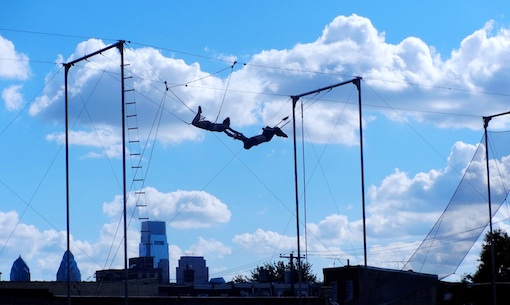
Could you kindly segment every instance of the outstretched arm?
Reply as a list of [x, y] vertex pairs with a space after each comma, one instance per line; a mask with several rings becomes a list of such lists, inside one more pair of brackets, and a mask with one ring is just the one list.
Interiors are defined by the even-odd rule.
[[235, 130], [229, 127], [224, 130], [224, 131], [228, 136], [233, 138], [235, 139], [242, 140], [247, 138], [242, 134], [242, 133]]

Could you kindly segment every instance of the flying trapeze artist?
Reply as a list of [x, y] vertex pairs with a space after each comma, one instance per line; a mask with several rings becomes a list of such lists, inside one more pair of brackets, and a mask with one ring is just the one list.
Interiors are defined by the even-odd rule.
[[254, 146], [256, 146], [264, 142], [268, 142], [272, 139], [274, 135], [287, 138], [288, 136], [278, 127], [271, 127], [267, 126], [261, 129], [263, 130], [262, 134], [254, 136], [249, 138], [245, 136], [241, 133], [237, 132], [234, 133], [233, 138], [242, 141], [245, 149], [249, 149]]
[[219, 132], [225, 132], [228, 136], [233, 137], [233, 133], [232, 132], [237, 133], [237, 132], [231, 129], [230, 126], [230, 120], [228, 116], [222, 123], [214, 123], [210, 121], [202, 119], [201, 117], [202, 109], [201, 111], [201, 106], [198, 106], [198, 111], [192, 122], [192, 125], [196, 126], [196, 127], [210, 131]]
[[[235, 139], [242, 141], [245, 149], [249, 149], [254, 146], [258, 145], [265, 142], [269, 142], [275, 135], [281, 137], [289, 137], [278, 127], [271, 127], [267, 126], [261, 129], [263, 130], [262, 134], [254, 136], [249, 138], [245, 136], [241, 133], [230, 128], [230, 120], [228, 117], [221, 123], [214, 123], [210, 121], [202, 119], [201, 114], [202, 113], [201, 106], [199, 106], [198, 111], [192, 122], [192, 125], [205, 130], [217, 132], [224, 132], [229, 136]], [[284, 121], [287, 117], [283, 119]]]

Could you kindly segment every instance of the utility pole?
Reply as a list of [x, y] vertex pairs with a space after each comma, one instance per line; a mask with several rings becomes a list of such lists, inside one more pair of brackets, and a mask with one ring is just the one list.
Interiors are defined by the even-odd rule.
[[[293, 264], [294, 256], [292, 251], [289, 256], [280, 255], [280, 258], [288, 258], [290, 261], [291, 283], [291, 287], [292, 295], [295, 295], [294, 290], [295, 292], [294, 281], [294, 262]], [[299, 288], [301, 288], [300, 286]]]
[[[287, 256], [280, 254], [280, 258], [285, 258], [289, 259], [289, 262], [291, 274], [291, 291], [294, 296], [295, 286], [294, 280], [295, 276], [295, 270], [294, 259], [300, 258], [298, 257], [294, 257], [294, 255], [293, 251]], [[303, 275], [302, 268], [298, 268], [299, 270], [298, 275], [298, 279], [300, 283], [301, 283]], [[301, 291], [298, 294], [301, 299]], [[299, 291], [300, 289], [301, 290], [301, 286], [299, 286]], [[301, 259], [306, 257], [300, 257]], [[300, 260], [298, 260], [299, 264]]]

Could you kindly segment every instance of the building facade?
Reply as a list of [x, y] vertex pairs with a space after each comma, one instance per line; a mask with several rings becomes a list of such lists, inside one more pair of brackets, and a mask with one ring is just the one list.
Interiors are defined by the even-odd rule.
[[182, 256], [179, 260], [176, 269], [176, 280], [178, 284], [189, 283], [199, 284], [202, 283], [208, 283], [209, 279], [208, 268], [205, 261], [204, 257], [200, 256]]
[[[163, 284], [162, 275], [162, 268], [154, 268], [154, 257], [138, 257], [129, 259], [129, 268], [127, 273], [128, 281], [132, 283], [140, 282], [145, 285], [150, 284]], [[125, 281], [126, 277], [126, 273], [124, 269], [108, 269], [104, 270], [99, 270], [95, 272], [96, 282], [105, 282], [112, 283]]]
[[423, 305], [436, 304], [437, 294], [438, 276], [430, 274], [417, 273], [410, 271], [405, 271], [372, 267], [368, 266], [352, 266], [348, 265], [343, 267], [323, 268], [324, 280], [323, 284], [332, 287], [332, 300], [340, 304], [362, 305], [363, 304], [404, 304]]
[[154, 257], [154, 268], [158, 268], [162, 269], [162, 283], [169, 283], [169, 252], [166, 233], [166, 223], [162, 221], [142, 221], [141, 236], [141, 240], [139, 246], [139, 257]]

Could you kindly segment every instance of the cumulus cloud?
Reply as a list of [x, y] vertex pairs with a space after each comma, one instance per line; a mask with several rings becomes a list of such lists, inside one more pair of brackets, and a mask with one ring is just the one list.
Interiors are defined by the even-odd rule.
[[[126, 49], [126, 59], [129, 63], [127, 75], [134, 77], [128, 87], [133, 88], [138, 102], [137, 110], [139, 127], [147, 133], [160, 109], [164, 108], [158, 139], [164, 143], [177, 143], [188, 140], [199, 140], [204, 136], [201, 131], [182, 123], [191, 121], [197, 106], [202, 105], [206, 118], [214, 121], [218, 113], [231, 117], [232, 124], [238, 127], [275, 124], [290, 112], [289, 100], [281, 97], [294, 95], [358, 76], [363, 76], [362, 87], [367, 85], [377, 91], [377, 95], [367, 95], [365, 103], [379, 105], [382, 101], [377, 96], [386, 96], [381, 111], [391, 119], [402, 120], [406, 118], [432, 123], [440, 128], [452, 127], [480, 129], [480, 121], [469, 117], [454, 117], [437, 113], [466, 113], [466, 109], [475, 114], [505, 110], [507, 102], [493, 95], [481, 95], [477, 92], [501, 92], [510, 67], [507, 60], [510, 40], [509, 29], [495, 30], [492, 22], [464, 39], [456, 50], [443, 60], [433, 47], [417, 37], [409, 37], [396, 44], [386, 42], [384, 33], [378, 31], [369, 19], [357, 15], [339, 16], [326, 26], [316, 41], [298, 44], [287, 50], [263, 50], [251, 57], [243, 66], [237, 65], [231, 75], [203, 71], [199, 62], [188, 63], [180, 59], [167, 57], [160, 51], [152, 48]], [[114, 48], [104, 56], [94, 57], [70, 70], [73, 80], [70, 85], [71, 115], [82, 124], [82, 129], [92, 134], [91, 119], [96, 124], [107, 124], [119, 128], [119, 78], [114, 76], [118, 71], [119, 52]], [[357, 146], [357, 107], [346, 107], [344, 103], [354, 103], [336, 90], [326, 94], [329, 102], [319, 99], [306, 108], [305, 120], [311, 122], [308, 141], [320, 143], [338, 143]], [[50, 86], [31, 106], [29, 113], [52, 120], [62, 120], [63, 86]], [[79, 44], [67, 60], [71, 60], [105, 47], [103, 41], [91, 39]], [[417, 111], [397, 111], [400, 107]], [[457, 88], [462, 90], [444, 90], [440, 88]], [[371, 123], [366, 115], [364, 125]], [[165, 80], [170, 91], [166, 91]], [[84, 108], [90, 115], [84, 115]]]
[[[207, 228], [217, 224], [226, 223], [230, 221], [231, 213], [227, 205], [214, 196], [203, 191], [186, 191], [180, 190], [167, 193], [163, 193], [152, 187], [147, 187], [143, 189], [144, 195], [140, 196], [131, 193], [127, 204], [133, 208], [138, 204], [146, 204], [148, 214], [151, 219], [157, 219], [166, 221], [173, 228], [180, 229]], [[103, 209], [104, 213], [111, 217], [115, 215], [119, 215], [122, 210], [122, 200], [121, 196], [116, 196], [112, 202], [103, 203]]]
[[[42, 230], [34, 226], [23, 223], [19, 218], [17, 212], [12, 211], [10, 212], [0, 212], [0, 220], [2, 247], [2, 254], [5, 259], [0, 264], [2, 270], [10, 270], [12, 264], [17, 257], [21, 256], [30, 268], [32, 280], [55, 280], [55, 277], [48, 278], [48, 274], [55, 276], [66, 248], [67, 240], [65, 231], [59, 231], [55, 229]], [[75, 256], [83, 275], [93, 276], [95, 271], [100, 269], [94, 261], [99, 262], [107, 257], [99, 257], [106, 253], [115, 235], [111, 234], [103, 240], [103, 248], [100, 242], [93, 244], [89, 242], [76, 240], [71, 236], [72, 247], [71, 250]], [[108, 247], [104, 245], [108, 242]]]
[[[0, 263], [0, 267], [5, 270], [9, 269], [16, 258], [21, 255], [31, 270], [32, 280], [55, 280], [50, 275], [55, 275], [67, 246], [65, 231], [59, 231], [55, 229], [41, 230], [32, 225], [28, 225], [20, 221], [17, 212], [0, 212], [0, 224], [3, 256], [7, 259]], [[153, 208], [148, 210], [152, 219], [161, 219], [166, 221], [170, 226], [178, 228], [189, 228], [210, 227], [216, 224], [228, 221], [230, 217], [230, 213], [224, 204], [211, 195], [201, 192], [189, 192], [161, 193], [152, 188], [146, 188], [147, 202]], [[96, 240], [77, 240], [71, 234], [71, 249], [82, 275], [82, 280], [94, 281], [95, 270], [114, 268], [122, 268], [124, 255], [116, 249], [121, 249], [123, 245], [122, 225], [119, 221], [122, 211], [121, 198], [117, 198], [112, 202], [104, 204], [103, 211], [112, 220], [102, 225]], [[232, 248], [213, 238], [198, 237], [196, 243], [187, 250], [181, 250], [178, 246], [171, 245], [171, 263], [175, 266], [178, 259], [181, 255], [206, 255], [211, 258], [223, 258], [232, 254]], [[130, 226], [127, 233], [128, 237], [128, 257], [137, 257], [140, 234], [138, 227]], [[130, 208], [134, 206], [134, 200], [129, 201]]]
[[197, 244], [191, 246], [183, 255], [193, 255], [206, 256], [210, 258], [224, 258], [232, 253], [232, 249], [221, 242], [213, 238], [209, 239], [205, 239], [199, 236]]
[[[424, 227], [430, 228], [437, 219], [444, 206], [444, 202], [436, 205], [428, 205], [424, 202], [433, 202], [439, 197], [448, 198], [448, 195], [437, 195], [438, 192], [449, 193], [456, 184], [450, 182], [457, 180], [459, 173], [452, 170], [450, 165], [442, 169], [437, 169], [410, 175], [397, 170], [378, 185], [371, 188], [369, 193], [370, 204], [367, 210], [369, 246], [369, 260], [371, 265], [394, 268], [409, 258], [419, 245], [423, 237]], [[147, 204], [147, 210], [151, 219], [165, 220], [169, 226], [177, 229], [194, 228], [206, 228], [228, 222], [231, 216], [226, 205], [210, 194], [194, 191], [180, 191], [164, 193], [147, 186], [142, 204]], [[361, 241], [362, 224], [360, 219], [350, 220], [345, 214], [327, 215], [317, 223], [307, 223], [308, 237], [309, 262], [318, 266], [322, 266], [332, 259], [344, 261], [349, 260], [353, 263], [362, 262]], [[296, 247], [296, 237], [260, 228], [253, 232], [235, 234], [231, 240], [233, 247], [218, 239], [198, 237], [197, 241], [186, 249], [170, 244], [172, 261], [174, 266], [181, 255], [202, 255], [212, 259], [223, 259], [240, 251], [264, 257], [274, 255], [275, 251], [282, 253], [294, 251]], [[15, 231], [15, 235], [6, 243], [7, 251], [14, 259], [20, 254], [34, 268], [34, 279], [41, 278], [42, 274], [53, 274], [58, 267], [65, 248], [65, 232], [54, 230], [42, 231], [33, 226], [20, 223]], [[72, 250], [84, 277], [90, 280], [96, 269], [122, 267], [122, 257], [113, 254], [109, 249], [119, 247], [122, 242], [118, 220], [122, 212], [122, 198], [116, 197], [112, 201], [103, 204], [103, 212], [113, 220], [102, 226], [99, 236], [96, 241], [72, 240]], [[459, 142], [453, 146], [448, 160], [457, 167], [470, 161], [474, 146]], [[0, 213], [0, 228], [5, 240], [19, 220], [17, 212]], [[137, 247], [140, 235], [136, 228], [129, 228], [129, 257], [137, 257]], [[131, 194], [128, 203], [129, 208], [133, 208], [136, 202], [135, 194]], [[493, 166], [502, 169], [508, 166], [505, 162]], [[22, 253], [13, 254], [14, 249], [27, 249]], [[438, 185], [449, 185], [452, 187], [442, 190]], [[438, 253], [438, 259], [447, 259]], [[454, 224], [463, 227], [463, 223]]]
[[274, 252], [276, 249], [284, 251], [288, 250], [295, 249], [296, 239], [295, 237], [289, 237], [273, 231], [266, 231], [259, 228], [255, 232], [251, 233], [238, 234], [233, 237], [233, 242], [238, 245], [244, 250], [259, 254], [265, 254]]
[[[368, 221], [368, 226], [372, 236], [383, 236], [390, 233], [406, 237], [415, 232], [423, 232], [423, 228], [431, 228], [448, 202], [446, 200], [453, 196], [456, 186], [460, 183], [464, 170], [476, 151], [476, 147], [462, 142], [456, 142], [452, 149], [448, 159], [449, 163], [445, 169], [432, 169], [427, 172], [420, 172], [412, 176], [396, 168], [394, 173], [386, 177], [378, 186], [372, 185], [368, 192], [370, 204], [367, 208], [369, 214]], [[479, 186], [474, 188], [480, 190]]]
[[327, 244], [332, 245], [346, 245], [348, 240], [358, 240], [363, 237], [361, 235], [362, 229], [360, 221], [349, 222], [348, 217], [344, 215], [335, 214], [324, 217], [325, 218], [317, 223], [311, 223], [306, 226], [313, 238], [322, 241]]
[[29, 63], [29, 58], [25, 54], [17, 52], [13, 43], [0, 35], [0, 54], [2, 54], [2, 58], [0, 58], [0, 78], [8, 79], [27, 80], [30, 74]]
[[21, 109], [24, 105], [24, 101], [23, 96], [21, 91], [23, 87], [22, 85], [13, 85], [9, 87], [2, 90], [2, 97], [5, 103], [5, 106], [8, 111], [16, 111]]
[[[486, 197], [480, 197], [486, 187], [484, 183], [483, 148], [461, 142], [453, 144], [449, 158], [449, 163], [445, 168], [435, 169], [410, 175], [397, 169], [379, 184], [371, 186], [368, 193], [367, 222], [368, 254], [372, 265], [395, 268], [396, 265], [404, 266], [422, 243], [425, 234], [433, 228], [451, 199], [452, 209], [444, 218], [442, 226], [436, 233], [439, 240], [447, 236], [453, 236], [447, 248], [440, 248], [440, 242], [436, 241], [431, 258], [442, 262], [439, 266], [448, 267], [451, 273], [455, 270], [478, 237], [477, 233], [473, 236], [473, 223], [483, 223], [487, 216], [485, 212], [473, 212], [487, 209]], [[308, 237], [307, 249], [318, 258], [332, 257], [336, 259], [361, 262], [362, 258], [363, 227], [360, 219], [350, 220], [345, 214], [326, 215], [321, 221], [307, 223]], [[260, 255], [270, 255], [277, 249], [283, 251], [295, 249], [296, 237], [259, 229], [252, 233], [237, 234], [232, 241], [244, 250], [254, 251]], [[496, 183], [493, 188], [500, 203], [505, 187], [509, 182], [498, 177], [506, 177], [509, 166], [507, 157], [491, 160], [491, 170], [498, 173], [491, 179]], [[470, 175], [464, 175], [469, 163]], [[422, 269], [421, 265], [414, 269]], [[468, 262], [471, 266], [476, 263]]]
[[[69, 145], [83, 146], [96, 149], [96, 151], [92, 151], [87, 154], [86, 157], [99, 157], [105, 155], [109, 157], [118, 157], [122, 156], [122, 142], [121, 135], [115, 132], [110, 125], [97, 125], [93, 131], [77, 130], [71, 130], [68, 135]], [[65, 133], [53, 133], [46, 136], [46, 141], [53, 141], [59, 144], [65, 144]]]
[[[408, 118], [431, 123], [440, 128], [452, 127], [480, 129], [480, 121], [469, 117], [453, 117], [437, 113], [466, 113], [466, 109], [476, 114], [506, 109], [506, 102], [493, 95], [481, 95], [476, 92], [499, 92], [508, 86], [501, 84], [510, 69], [507, 59], [510, 40], [509, 30], [503, 28], [496, 31], [492, 22], [464, 39], [450, 57], [443, 60], [433, 47], [417, 37], [409, 37], [396, 44], [386, 42], [384, 33], [378, 31], [369, 19], [357, 15], [339, 16], [326, 26], [316, 41], [298, 44], [287, 50], [263, 50], [253, 56], [242, 66], [235, 67], [230, 77], [227, 72], [218, 74], [203, 71], [199, 62], [188, 63], [180, 59], [167, 57], [160, 51], [152, 48], [126, 49], [126, 60], [129, 64], [127, 74], [134, 77], [128, 87], [136, 90], [138, 125], [145, 136], [159, 113], [160, 107], [164, 108], [158, 139], [164, 143], [177, 143], [188, 140], [200, 140], [203, 136], [201, 131], [182, 123], [191, 121], [198, 106], [202, 105], [206, 118], [214, 121], [218, 114], [231, 117], [232, 124], [238, 127], [275, 124], [282, 118], [290, 114], [290, 100], [280, 97], [294, 95], [358, 76], [363, 76], [362, 87], [367, 85], [378, 92], [376, 96], [367, 95], [365, 103], [379, 105], [382, 101], [377, 96], [385, 95], [382, 112], [390, 118], [400, 120]], [[118, 131], [119, 98], [120, 84], [117, 76], [119, 54], [115, 47], [104, 56], [94, 57], [70, 70], [73, 80], [70, 85], [71, 115], [82, 124], [82, 129], [92, 134], [92, 122], [114, 126]], [[311, 122], [308, 141], [320, 143], [338, 143], [357, 146], [357, 107], [344, 106], [355, 101], [335, 92], [341, 89], [334, 89], [326, 95], [329, 102], [319, 99], [306, 108], [305, 120]], [[63, 86], [50, 86], [31, 106], [30, 113], [54, 121], [62, 118]], [[79, 44], [66, 61], [71, 60], [105, 47], [103, 41], [91, 39]], [[400, 108], [413, 109], [418, 111], [395, 111]], [[440, 88], [458, 88], [463, 90], [441, 90]], [[371, 123], [366, 115], [364, 124]], [[85, 116], [84, 108], [89, 115]]]
[[[418, 37], [408, 37], [395, 44], [388, 43], [384, 35], [366, 17], [353, 16], [339, 16], [326, 26], [315, 41], [301, 43], [284, 50], [261, 50], [242, 65], [235, 66], [232, 74], [228, 76], [230, 63], [226, 63], [224, 72], [205, 71], [199, 62], [187, 62], [150, 47], [126, 49], [127, 75], [134, 77], [126, 80], [128, 101], [136, 101], [137, 124], [142, 138], [146, 138], [155, 122], [160, 122], [158, 140], [165, 144], [202, 140], [204, 132], [188, 125], [200, 104], [207, 119], [230, 117], [234, 128], [255, 128], [278, 123], [281, 118], [290, 114], [290, 96], [319, 88], [362, 75], [363, 102], [369, 110], [362, 122], [368, 126], [382, 114], [393, 120], [406, 121], [414, 120], [440, 128], [481, 128], [479, 115], [507, 111], [507, 102], [498, 95], [481, 94], [487, 92], [507, 94], [509, 65], [508, 61], [510, 37], [508, 28], [495, 29], [492, 22], [465, 38], [451, 54], [438, 54], [434, 48]], [[406, 248], [403, 258], [423, 235], [424, 229], [432, 226], [445, 205], [444, 199], [450, 197], [476, 147], [459, 141], [453, 147], [446, 167], [412, 174], [397, 168], [380, 183], [371, 186], [368, 193], [367, 220], [371, 242], [392, 240], [387, 246], [373, 245], [370, 250], [381, 255], [380, 261], [388, 261], [388, 252]], [[88, 147], [91, 151], [87, 156], [120, 156], [120, 83], [118, 74], [119, 52], [115, 49], [73, 67], [70, 71], [70, 120], [76, 123], [71, 134], [72, 144]], [[307, 129], [307, 140], [311, 142], [355, 145], [359, 142], [356, 88], [350, 84], [346, 90], [338, 88], [317, 96], [303, 98], [305, 122], [313, 122]], [[145, 198], [150, 218], [164, 220], [174, 229], [208, 228], [229, 222], [232, 215], [227, 205], [217, 198], [205, 192], [179, 190], [166, 193], [150, 187], [145, 189]], [[318, 251], [332, 251], [348, 257], [354, 257], [345, 240], [360, 241], [361, 221], [335, 213], [308, 225], [308, 231], [318, 239], [309, 246]], [[296, 237], [262, 229], [253, 232], [236, 234], [231, 241], [242, 250], [262, 254], [295, 249]], [[49, 78], [44, 91], [30, 106], [30, 115], [51, 123], [63, 121], [64, 87]], [[212, 253], [211, 244], [220, 256], [228, 256], [233, 250], [220, 240], [200, 238], [195, 245], [185, 250], [174, 248], [181, 253]], [[62, 57], [70, 61], [105, 47], [101, 40], [91, 39], [78, 44], [72, 55]], [[103, 205], [103, 212], [110, 217], [118, 216], [122, 208], [120, 196]], [[28, 63], [25, 69], [18, 67], [13, 71], [24, 71], [8, 78], [25, 79], [28, 75]], [[115, 224], [103, 226], [104, 241], [115, 232]], [[56, 133], [47, 135], [47, 140], [62, 144], [63, 134]], [[53, 243], [60, 243], [57, 232], [47, 232], [45, 238]], [[99, 245], [83, 243], [84, 253], [93, 253]], [[491, 164], [494, 169], [508, 166], [506, 159]], [[453, 116], [440, 113], [465, 113], [473, 116]], [[134, 195], [130, 194], [129, 207], [135, 207]], [[34, 230], [35, 237], [43, 235], [27, 225], [25, 231]], [[25, 58], [10, 46], [12, 55]], [[12, 89], [11, 102], [20, 89]], [[479, 164], [478, 177], [482, 174], [483, 164]], [[62, 258], [58, 255], [53, 260], [58, 261]]]

